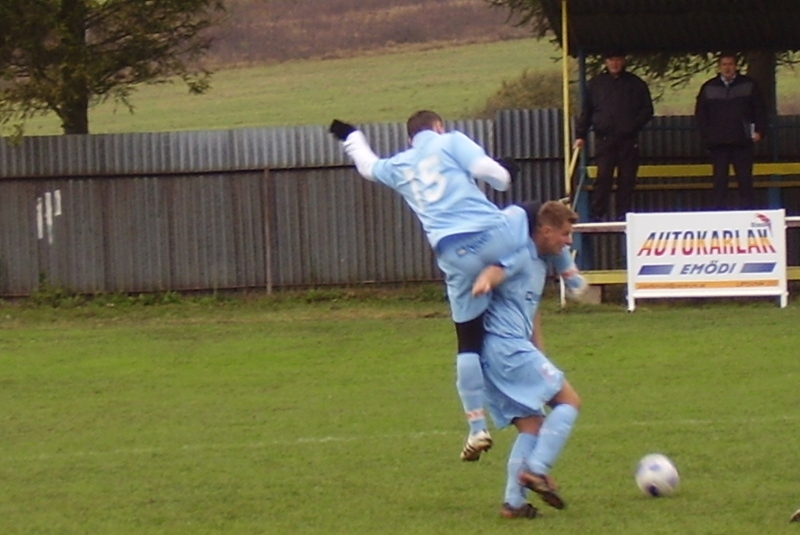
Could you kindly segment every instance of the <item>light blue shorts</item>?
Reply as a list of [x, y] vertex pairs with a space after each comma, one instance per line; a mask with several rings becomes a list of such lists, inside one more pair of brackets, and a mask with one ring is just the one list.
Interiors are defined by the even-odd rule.
[[476, 318], [487, 309], [491, 294], [473, 297], [471, 293], [474, 281], [485, 267], [501, 262], [505, 258], [511, 257], [516, 251], [527, 247], [528, 239], [526, 221], [521, 222], [526, 226], [521, 226], [519, 221], [511, 221], [507, 219], [505, 223], [486, 231], [449, 236], [441, 240], [437, 246], [437, 264], [444, 274], [453, 321], [457, 323], [465, 322]]
[[491, 417], [496, 427], [501, 428], [510, 425], [513, 419], [535, 415], [542, 415], [544, 406], [562, 389], [565, 374], [550, 362], [548, 358], [529, 341], [522, 339], [510, 339], [487, 334], [484, 341], [484, 346], [481, 356], [481, 362], [484, 373], [486, 403]]

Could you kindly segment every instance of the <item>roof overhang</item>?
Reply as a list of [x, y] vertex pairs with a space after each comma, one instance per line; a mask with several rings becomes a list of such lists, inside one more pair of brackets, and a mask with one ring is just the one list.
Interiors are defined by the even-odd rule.
[[[725, 50], [740, 51], [763, 50], [775, 51], [800, 50], [800, 0], [567, 0], [569, 36], [568, 41], [569, 54], [576, 57], [580, 51], [586, 54], [601, 54], [609, 50], [622, 49], [629, 53], [701, 53]], [[545, 13], [558, 39], [562, 43], [562, 0], [541, 0]]]

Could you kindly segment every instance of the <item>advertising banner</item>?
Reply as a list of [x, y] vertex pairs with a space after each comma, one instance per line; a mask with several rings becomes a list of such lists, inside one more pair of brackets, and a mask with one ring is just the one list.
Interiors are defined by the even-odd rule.
[[779, 296], [781, 308], [787, 305], [788, 299], [786, 264], [785, 210], [776, 210], [626, 214], [628, 311], [634, 311], [636, 298], [672, 298], [738, 296]]

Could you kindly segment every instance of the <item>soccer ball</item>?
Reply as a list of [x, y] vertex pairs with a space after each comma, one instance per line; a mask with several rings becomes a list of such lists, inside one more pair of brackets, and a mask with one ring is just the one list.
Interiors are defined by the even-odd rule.
[[636, 484], [643, 493], [648, 496], [658, 497], [671, 495], [676, 489], [679, 483], [679, 475], [677, 470], [673, 463], [664, 455], [655, 453], [646, 455], [640, 460], [636, 468], [635, 475]]

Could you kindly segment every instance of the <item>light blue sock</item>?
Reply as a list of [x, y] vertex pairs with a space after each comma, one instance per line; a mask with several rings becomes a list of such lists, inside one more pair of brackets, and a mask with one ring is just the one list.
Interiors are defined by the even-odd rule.
[[537, 474], [544, 475], [548, 474], [563, 449], [578, 415], [577, 409], [567, 404], [559, 404], [546, 416], [539, 433], [539, 439], [534, 449], [526, 459], [526, 464], [531, 471]]
[[487, 428], [485, 416], [483, 408], [484, 390], [483, 374], [478, 353], [464, 353], [457, 354], [457, 378], [456, 385], [470, 428], [470, 433], [474, 433]]
[[525, 497], [526, 489], [519, 482], [519, 474], [523, 466], [525, 457], [526, 459], [534, 449], [536, 445], [538, 437], [527, 433], [519, 433], [509, 455], [507, 466], [507, 480], [505, 492], [504, 501], [513, 507], [518, 508], [522, 506], [526, 501]]

